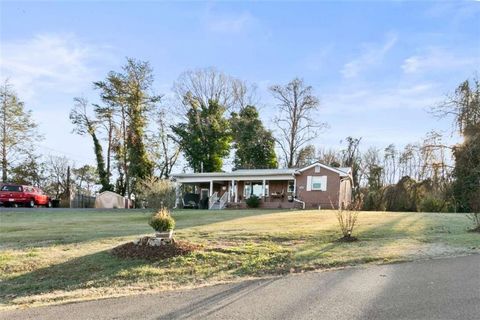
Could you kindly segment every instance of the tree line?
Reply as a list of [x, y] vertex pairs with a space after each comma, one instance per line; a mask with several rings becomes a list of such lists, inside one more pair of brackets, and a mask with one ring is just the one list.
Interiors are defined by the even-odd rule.
[[[466, 211], [477, 210], [480, 197], [479, 131], [480, 125], [479, 81], [475, 79], [463, 82], [446, 101], [432, 108], [432, 116], [441, 117], [453, 116], [456, 127], [464, 142], [453, 146], [447, 146], [439, 132], [428, 132], [423, 140], [409, 144], [400, 149], [393, 144], [381, 148], [373, 147], [363, 150], [361, 137], [345, 137], [342, 150], [318, 148], [312, 141], [328, 124], [317, 120], [320, 103], [312, 87], [298, 77], [285, 84], [272, 85], [269, 89], [276, 106], [276, 115], [269, 130], [261, 121], [255, 86], [212, 68], [190, 70], [181, 74], [173, 85], [174, 100], [154, 91], [154, 75], [149, 62], [128, 58], [121, 70], [109, 72], [104, 79], [93, 83], [93, 89], [99, 96], [94, 103], [83, 97], [75, 97], [70, 115], [74, 133], [90, 137], [97, 165], [74, 168], [73, 182], [77, 180], [87, 189], [98, 182], [102, 190], [111, 190], [126, 196], [138, 193], [142, 182], [153, 177], [167, 179], [182, 155], [191, 170], [195, 172], [220, 172], [226, 159], [232, 158], [233, 169], [249, 169], [305, 166], [315, 161], [338, 167], [345, 166], [352, 168], [356, 195], [363, 195], [365, 210], [407, 210]], [[6, 82], [1, 88], [0, 125], [2, 181], [25, 181], [34, 184], [44, 184], [39, 177], [52, 177], [64, 159], [52, 157], [40, 163], [31, 147], [41, 136], [32, 117], [10, 85]], [[51, 185], [63, 185], [59, 177]]]

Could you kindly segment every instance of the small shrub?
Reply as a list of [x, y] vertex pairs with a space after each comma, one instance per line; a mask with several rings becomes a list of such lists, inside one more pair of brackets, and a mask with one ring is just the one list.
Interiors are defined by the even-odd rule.
[[[352, 236], [358, 217], [359, 212], [363, 206], [363, 195], [359, 195], [352, 203], [347, 206], [341, 205], [339, 209], [335, 212], [337, 220], [339, 224], [340, 230], [343, 236], [340, 240], [341, 241], [349, 242], [358, 240], [353, 236]], [[333, 202], [332, 205], [333, 208]]]
[[467, 218], [471, 220], [473, 224], [473, 227], [469, 230], [472, 232], [480, 232], [480, 213], [474, 212], [476, 213], [471, 213], [467, 214]]
[[468, 218], [472, 221], [473, 225], [473, 226], [470, 230], [470, 231], [475, 232], [480, 232], [480, 197], [474, 197], [476, 198], [471, 201], [470, 200], [470, 205], [472, 212], [468, 214], [467, 215], [467, 219]]
[[165, 208], [162, 208], [150, 218], [149, 224], [155, 231], [159, 232], [163, 232], [173, 230], [175, 226], [175, 221], [171, 216], [169, 210]]
[[355, 239], [352, 235], [358, 216], [358, 211], [354, 210], [340, 208], [336, 212], [337, 221], [338, 221], [341, 233], [342, 233], [343, 237], [342, 239]]
[[171, 209], [175, 206], [176, 200], [176, 192], [174, 184], [170, 181], [165, 179], [159, 179], [154, 177], [150, 177], [145, 179], [139, 183], [139, 198], [145, 201], [146, 207], [156, 209], [166, 208]]
[[260, 204], [260, 201], [259, 197], [255, 195], [251, 195], [247, 200], [246, 198], [246, 203], [249, 208], [258, 208]]
[[435, 197], [429, 196], [428, 196], [423, 199], [420, 202], [418, 209], [421, 212], [440, 212], [444, 211], [445, 206], [445, 202], [442, 200]]

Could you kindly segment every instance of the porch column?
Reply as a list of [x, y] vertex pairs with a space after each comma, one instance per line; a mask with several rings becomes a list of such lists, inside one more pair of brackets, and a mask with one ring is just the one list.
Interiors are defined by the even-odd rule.
[[263, 179], [262, 184], [262, 197], [265, 202], [266, 196], [266, 181], [267, 180]]
[[296, 179], [294, 176], [294, 185], [292, 197], [295, 198], [296, 194]]
[[213, 194], [213, 180], [210, 180], [210, 185], [209, 194], [210, 198]]
[[234, 180], [232, 180], [232, 183], [234, 183], [234, 199], [235, 197], [234, 202], [237, 203], [238, 201], [238, 182], [237, 182]]
[[175, 208], [178, 208], [181, 202], [181, 184], [177, 182], [175, 188], [176, 195], [176, 199]]

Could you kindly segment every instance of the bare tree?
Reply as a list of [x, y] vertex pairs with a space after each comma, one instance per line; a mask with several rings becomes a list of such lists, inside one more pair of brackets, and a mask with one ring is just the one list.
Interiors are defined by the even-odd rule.
[[275, 85], [270, 88], [273, 97], [278, 101], [279, 115], [273, 120], [278, 130], [278, 134], [276, 138], [278, 144], [282, 150], [286, 166], [290, 168], [296, 164], [301, 149], [316, 136], [319, 130], [327, 124], [314, 120], [315, 113], [319, 108], [319, 100], [313, 93], [313, 88], [304, 84], [303, 79], [295, 78], [286, 85]]
[[347, 144], [346, 149], [342, 150], [342, 166], [349, 167], [352, 169], [352, 175], [353, 179], [354, 191], [358, 190], [359, 184], [361, 177], [359, 177], [362, 158], [360, 154], [359, 147], [362, 138], [354, 138], [349, 136], [345, 140]]
[[72, 187], [72, 182], [74, 182], [70, 180], [69, 174], [70, 168], [72, 165], [69, 160], [65, 157], [54, 156], [50, 156], [46, 163], [46, 168], [48, 179], [45, 186], [45, 190], [48, 194], [52, 194], [57, 199], [65, 196]]
[[256, 88], [254, 85], [250, 86], [245, 82], [224, 73], [212, 67], [208, 68], [189, 70], [182, 73], [173, 85], [173, 89], [183, 106], [189, 109], [192, 104], [192, 100], [201, 105], [208, 106], [210, 99], [225, 107], [227, 111], [231, 112], [243, 107], [256, 104]]
[[170, 174], [180, 155], [180, 146], [172, 136], [172, 130], [168, 124], [172, 122], [166, 110], [162, 107], [155, 115], [155, 122], [158, 126], [157, 131], [150, 137], [148, 147], [152, 150], [149, 150], [151, 155], [160, 179], [165, 179], [169, 178]]
[[337, 167], [339, 167], [341, 164], [342, 157], [341, 153], [336, 150], [332, 149], [324, 149], [324, 148], [319, 150], [317, 154], [317, 158], [320, 162], [330, 166]]
[[295, 167], [304, 167], [309, 165], [315, 162], [316, 160], [316, 151], [314, 146], [312, 145], [307, 145], [301, 149], [298, 154], [298, 156], [296, 160]]
[[110, 178], [105, 170], [105, 165], [103, 155], [103, 150], [100, 142], [97, 136], [96, 131], [98, 120], [89, 116], [87, 110], [88, 102], [86, 98], [76, 97], [74, 100], [74, 106], [70, 113], [70, 120], [75, 126], [73, 132], [82, 135], [89, 134], [93, 141], [95, 154], [97, 163], [97, 170], [102, 186], [102, 190], [111, 190], [109, 179]]
[[387, 184], [394, 184], [397, 180], [397, 162], [398, 152], [394, 144], [391, 144], [385, 148], [384, 151], [384, 166], [383, 164], [385, 174], [384, 176], [385, 180], [384, 185]]
[[461, 83], [455, 91], [454, 94], [448, 95], [444, 102], [434, 106], [431, 108], [431, 112], [437, 117], [442, 118], [452, 116], [455, 120], [454, 124], [456, 128], [464, 136], [469, 134], [471, 129], [479, 125], [480, 121], [480, 81], [478, 78], [474, 78], [471, 82], [467, 80]]
[[[366, 150], [362, 155], [360, 170], [360, 174], [359, 175], [361, 178], [359, 182], [361, 186], [365, 186], [369, 184], [370, 176], [371, 178], [373, 171], [377, 168], [381, 167], [381, 161], [380, 150], [375, 147], [371, 147]], [[381, 184], [380, 180], [377, 184]]]

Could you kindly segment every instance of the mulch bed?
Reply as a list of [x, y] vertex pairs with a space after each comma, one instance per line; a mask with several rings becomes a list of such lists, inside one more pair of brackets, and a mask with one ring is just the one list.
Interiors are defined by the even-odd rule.
[[158, 260], [167, 259], [172, 257], [185, 255], [200, 249], [201, 246], [183, 241], [175, 241], [175, 242], [168, 244], [158, 246], [138, 245], [131, 242], [118, 246], [112, 249], [112, 254], [120, 258], [127, 259], [135, 259]]
[[358, 238], [351, 236], [347, 237], [349, 236], [345, 236], [336, 240], [338, 242], [354, 242], [359, 241]]

